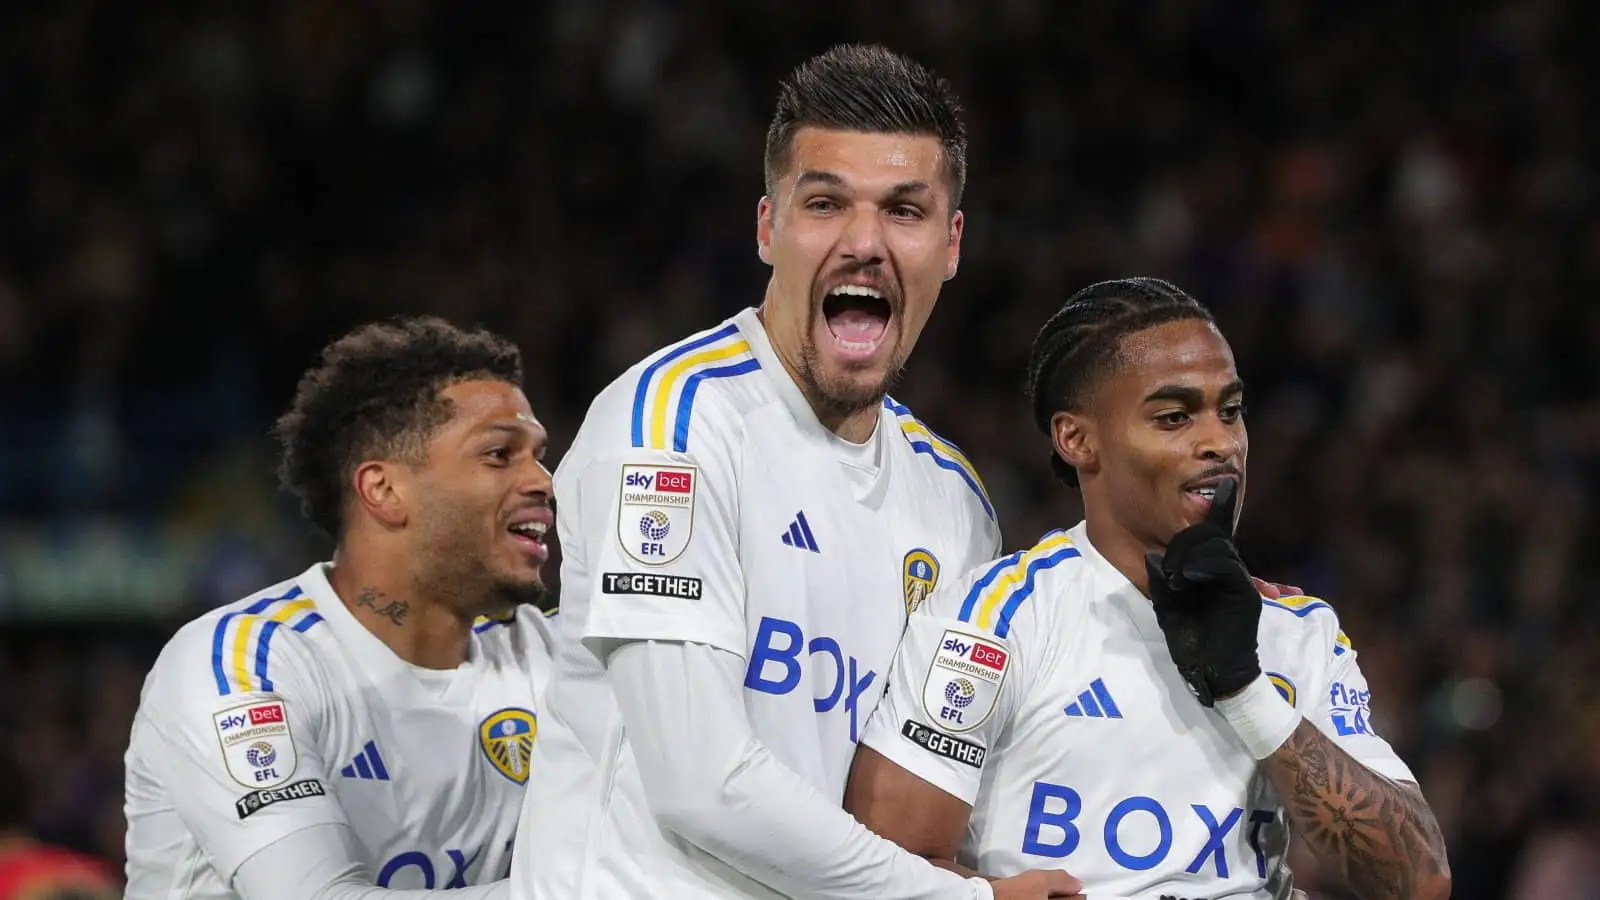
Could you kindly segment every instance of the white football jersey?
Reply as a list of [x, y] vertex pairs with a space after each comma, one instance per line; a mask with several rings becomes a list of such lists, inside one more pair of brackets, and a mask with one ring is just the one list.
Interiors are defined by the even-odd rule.
[[[862, 742], [929, 783], [973, 806], [961, 862], [989, 875], [1005, 876], [1036, 868], [1059, 867], [1082, 879], [1090, 898], [1283, 898], [1289, 895], [1286, 812], [1268, 778], [1220, 714], [1198, 703], [1173, 665], [1150, 601], [1089, 544], [1083, 526], [1051, 533], [1034, 546], [947, 581], [911, 619], [886, 694], [865, 731]], [[1357, 760], [1392, 780], [1414, 780], [1410, 770], [1372, 729], [1367, 685], [1331, 605], [1308, 596], [1263, 601], [1258, 637], [1261, 666], [1283, 697]]]
[[628, 371], [597, 398], [555, 475], [563, 586], [562, 635], [534, 764], [542, 774], [527, 796], [512, 879], [513, 896], [559, 899], [656, 896], [769, 896], [769, 890], [661, 829], [651, 816], [599, 657], [608, 642], [647, 640], [704, 643], [746, 660], [745, 706], [756, 735], [778, 759], [831, 797], [841, 798], [857, 739], [877, 701], [909, 610], [933, 589], [943, 570], [958, 572], [997, 553], [999, 533], [989, 501], [967, 459], [891, 399], [886, 399], [872, 439], [863, 445], [848, 444], [823, 427], [773, 352], [755, 310], [746, 310], [715, 328], [657, 352]]
[[329, 585], [323, 563], [297, 577], [187, 623], [166, 645], [144, 685], [126, 757], [127, 898], [235, 898], [229, 884], [240, 865], [261, 849], [305, 827], [345, 822], [353, 829], [374, 884], [396, 888], [448, 888], [490, 883], [505, 878], [537, 727], [539, 693], [550, 668], [552, 624], [533, 606], [500, 620], [483, 620], [474, 630], [468, 662], [454, 670], [424, 670], [404, 662], [354, 618]]

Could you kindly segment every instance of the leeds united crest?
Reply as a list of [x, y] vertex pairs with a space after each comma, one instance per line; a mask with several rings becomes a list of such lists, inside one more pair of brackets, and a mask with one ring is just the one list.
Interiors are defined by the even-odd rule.
[[535, 713], [519, 708], [507, 708], [496, 712], [484, 719], [479, 728], [480, 745], [492, 765], [503, 775], [519, 785], [525, 784], [528, 777], [531, 754], [537, 730]]
[[922, 548], [915, 548], [906, 554], [903, 564], [903, 587], [906, 610], [908, 615], [914, 611], [935, 588], [939, 571], [939, 563], [932, 553]]

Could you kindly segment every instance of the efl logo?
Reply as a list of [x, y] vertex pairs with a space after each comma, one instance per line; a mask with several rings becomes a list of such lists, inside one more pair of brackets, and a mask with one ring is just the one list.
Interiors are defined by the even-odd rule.
[[688, 471], [659, 470], [656, 477], [657, 483], [656, 490], [660, 492], [685, 494], [692, 492], [692, 473]]
[[284, 723], [283, 707], [279, 704], [266, 705], [268, 706], [253, 707], [248, 710], [251, 725], [253, 726], [270, 723]]
[[997, 671], [1004, 671], [1007, 659], [1007, 654], [1004, 650], [981, 643], [975, 643], [972, 649], [970, 658], [973, 662]]

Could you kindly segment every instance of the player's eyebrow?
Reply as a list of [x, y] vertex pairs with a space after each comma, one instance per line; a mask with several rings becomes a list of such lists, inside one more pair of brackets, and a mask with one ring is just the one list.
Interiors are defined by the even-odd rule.
[[885, 195], [885, 203], [889, 204], [903, 200], [915, 195], [931, 193], [932, 185], [926, 181], [915, 180], [895, 184]]
[[[1164, 385], [1153, 391], [1144, 398], [1142, 402], [1169, 401], [1178, 402], [1190, 407], [1197, 407], [1203, 405], [1205, 394], [1200, 388], [1176, 385]], [[1244, 390], [1243, 380], [1235, 379], [1222, 389], [1220, 396], [1225, 399], [1242, 394]]]
[[532, 438], [536, 441], [543, 441], [547, 435], [544, 428], [538, 424], [521, 422], [516, 423], [500, 422], [494, 422], [479, 426], [478, 433], [500, 433], [515, 438]]
[[823, 170], [805, 170], [797, 178], [795, 184], [795, 190], [815, 184], [822, 184], [834, 187], [845, 187], [845, 180], [841, 176], [835, 173]]

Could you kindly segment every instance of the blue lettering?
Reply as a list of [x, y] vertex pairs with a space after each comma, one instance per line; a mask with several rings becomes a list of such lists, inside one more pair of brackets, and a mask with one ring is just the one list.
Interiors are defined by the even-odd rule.
[[392, 858], [381, 869], [377, 879], [377, 887], [388, 888], [394, 876], [401, 870], [410, 866], [416, 866], [422, 874], [424, 889], [435, 889], [436, 874], [431, 861], [427, 855], [419, 851], [408, 851]]
[[[436, 887], [438, 871], [429, 855], [416, 849], [398, 854], [386, 862], [379, 872], [376, 882], [379, 887], [388, 888], [402, 870], [413, 867], [420, 873], [422, 889], [432, 889]], [[443, 854], [453, 867], [453, 873], [445, 888], [468, 888], [467, 871], [481, 854], [483, 847], [468, 856], [462, 849], [446, 849]], [[409, 886], [401, 883], [401, 888]]]
[[[1080, 839], [1080, 832], [1072, 822], [1082, 811], [1081, 796], [1071, 788], [1046, 782], [1035, 782], [1029, 809], [1029, 816], [1022, 847], [1022, 853], [1051, 858], [1063, 858], [1075, 851]], [[1044, 826], [1062, 829], [1064, 835], [1059, 842], [1046, 843], [1040, 838]], [[1052, 801], [1062, 801], [1062, 809], [1053, 812], [1047, 811], [1046, 806]]]
[[1227, 835], [1239, 822], [1244, 811], [1240, 808], [1233, 808], [1220, 824], [1207, 806], [1192, 803], [1192, 808], [1207, 827], [1209, 836], [1206, 844], [1185, 871], [1194, 874], [1198, 874], [1208, 855], [1213, 857], [1217, 876], [1224, 879], [1228, 878], [1228, 870], [1224, 845], [1224, 841]]
[[268, 768], [258, 769], [254, 774], [254, 778], [258, 783], [278, 779], [280, 776], [276, 773], [275, 769]]
[[466, 879], [466, 872], [482, 852], [482, 847], [469, 858], [460, 849], [447, 849], [446, 854], [454, 866], [454, 873], [451, 879], [444, 887], [449, 888], [463, 888], [468, 886]]
[[[801, 671], [797, 658], [803, 643], [803, 636], [798, 626], [784, 620], [764, 616], [760, 623], [749, 663], [745, 687], [771, 694], [781, 695], [793, 690], [799, 683]], [[781, 680], [770, 680], [765, 675], [765, 666], [770, 660], [785, 669], [785, 673]], [[780, 633], [788, 638], [787, 644], [781, 651], [773, 646], [773, 636]]]
[[1268, 810], [1256, 810], [1251, 812], [1250, 817], [1252, 824], [1248, 837], [1249, 845], [1254, 853], [1259, 877], [1266, 878], [1266, 862], [1260, 841], [1260, 836], [1263, 826], [1270, 824], [1275, 820], [1275, 813]]
[[627, 476], [626, 483], [627, 487], [637, 487], [647, 490], [650, 488], [655, 476], [639, 473], [634, 473]]
[[943, 647], [944, 650], [953, 651], [958, 655], [964, 657], [970, 650], [972, 645], [967, 643], [962, 642], [957, 639], [952, 638], [944, 642]]
[[[1125, 868], [1137, 871], [1143, 871], [1152, 868], [1165, 858], [1170, 849], [1172, 841], [1172, 828], [1169, 816], [1161, 805], [1152, 798], [1141, 796], [1125, 798], [1111, 810], [1104, 827], [1104, 837], [1107, 851], [1114, 861]], [[1160, 833], [1158, 845], [1153, 851], [1143, 856], [1134, 856], [1123, 850], [1118, 839], [1118, 830], [1123, 819], [1137, 810], [1147, 812], [1155, 817]]]
[[1346, 736], [1361, 734], [1369, 735], [1373, 733], [1363, 710], [1358, 709], [1354, 710], [1343, 710], [1332, 712], [1330, 716], [1339, 735]]
[[858, 700], [875, 678], [875, 672], [868, 670], [865, 675], [858, 678], [857, 661], [852, 655], [849, 660], [850, 689], [846, 701], [846, 706], [850, 719], [850, 740], [854, 742], [858, 741]]
[[[801, 680], [802, 668], [799, 657], [804, 648], [810, 657], [823, 656], [831, 661], [834, 672], [833, 686], [826, 696], [813, 698], [813, 709], [820, 714], [836, 709], [841, 698], [850, 717], [849, 728], [850, 740], [857, 741], [859, 733], [858, 703], [860, 698], [875, 680], [876, 673], [870, 669], [862, 673], [857, 659], [844, 653], [837, 640], [824, 636], [815, 637], [807, 644], [802, 630], [795, 623], [772, 617], [762, 617], [754, 640], [744, 684], [747, 688], [775, 695], [786, 694], [796, 689]], [[768, 673], [769, 663], [778, 666], [778, 673]]]
[[818, 652], [832, 654], [835, 671], [834, 687], [827, 697], [814, 699], [814, 710], [819, 713], [826, 713], [833, 709], [845, 692], [846, 682], [845, 676], [846, 670], [842, 651], [837, 641], [828, 637], [816, 637], [808, 645], [809, 654], [814, 657]]
[[941, 707], [940, 718], [958, 724], [964, 724], [960, 710], [954, 709], [947, 706]]
[[649, 542], [645, 542], [640, 545], [642, 555], [651, 556], [666, 556], [664, 547], [661, 543]]

